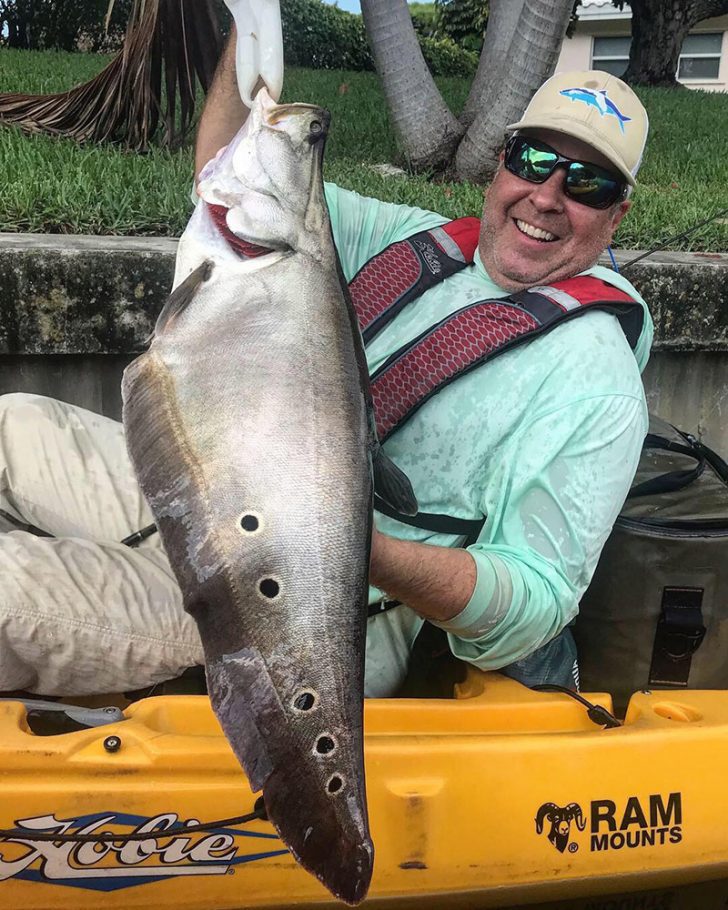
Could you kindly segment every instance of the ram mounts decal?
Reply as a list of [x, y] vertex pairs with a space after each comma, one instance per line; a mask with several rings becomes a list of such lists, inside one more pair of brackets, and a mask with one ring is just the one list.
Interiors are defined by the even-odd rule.
[[[575, 801], [563, 807], [551, 802], [542, 804], [535, 815], [536, 833], [540, 835], [545, 831], [549, 842], [560, 852], [576, 853], [582, 846], [587, 846], [590, 852], [603, 852], [623, 849], [672, 845], [680, 843], [683, 838], [682, 801], [681, 793], [674, 792], [669, 794], [652, 794], [645, 798], [631, 796], [621, 805], [610, 799], [591, 800], [588, 814]], [[579, 836], [579, 832], [585, 831], [588, 823], [589, 835]]]
[[[275, 834], [223, 828], [212, 831], [175, 835], [174, 831], [183, 825], [176, 813], [169, 813], [148, 817], [109, 812], [68, 819], [58, 819], [53, 815], [38, 816], [15, 821], [16, 836], [5, 837], [0, 843], [0, 883], [12, 878], [107, 892], [181, 876], [227, 875], [235, 866], [289, 853]], [[134, 835], [147, 833], [151, 836], [142, 840], [66, 842], [33, 840], [37, 834], [82, 835], [105, 834]], [[244, 852], [248, 843], [255, 852]], [[193, 819], [185, 824], [200, 824]]]
[[[580, 806], [573, 802], [562, 808], [553, 803], [545, 803], [539, 809], [536, 816], [536, 830], [539, 835], [543, 831], [544, 821], [550, 822], [550, 829], [547, 834], [548, 840], [562, 853], [566, 850], [570, 840], [572, 822], [574, 822], [579, 830], [584, 830], [586, 823]], [[574, 852], [577, 845], [572, 843], [570, 852]]]

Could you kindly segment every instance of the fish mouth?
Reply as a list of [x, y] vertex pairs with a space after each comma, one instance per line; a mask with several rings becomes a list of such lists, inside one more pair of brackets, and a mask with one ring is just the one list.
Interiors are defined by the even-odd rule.
[[267, 817], [300, 865], [317, 877], [334, 896], [352, 905], [362, 902], [367, 893], [373, 870], [374, 848], [369, 834], [363, 785], [359, 790], [351, 770], [330, 776], [323, 787], [313, 764], [317, 761], [300, 748], [301, 731], [296, 729], [259, 651], [251, 648], [244, 649], [207, 661], [206, 667], [210, 700], [224, 733], [244, 771], [253, 792], [262, 790]]

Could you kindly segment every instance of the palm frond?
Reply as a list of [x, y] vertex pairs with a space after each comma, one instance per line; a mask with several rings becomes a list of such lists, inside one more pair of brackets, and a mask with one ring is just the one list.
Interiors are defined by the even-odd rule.
[[158, 128], [163, 127], [162, 143], [173, 146], [186, 134], [194, 117], [197, 82], [207, 92], [222, 48], [222, 36], [217, 19], [214, 0], [134, 0], [122, 50], [95, 78], [66, 92], [48, 95], [0, 94], [0, 122], [16, 124], [25, 131], [63, 136], [86, 142], [119, 141], [134, 150], [145, 150]]

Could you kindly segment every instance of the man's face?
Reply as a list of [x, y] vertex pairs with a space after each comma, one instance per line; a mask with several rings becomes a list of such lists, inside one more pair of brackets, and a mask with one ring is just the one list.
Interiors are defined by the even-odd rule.
[[[486, 195], [479, 245], [481, 258], [491, 278], [504, 289], [513, 291], [563, 280], [591, 267], [610, 242], [614, 232], [631, 205], [626, 200], [605, 209], [591, 208], [568, 197], [564, 190], [566, 169], [559, 166], [543, 184], [530, 183], [508, 171], [501, 165]], [[614, 167], [597, 151], [582, 141], [554, 131], [538, 129], [527, 134], [546, 143], [563, 156], [596, 164], [614, 171]]]

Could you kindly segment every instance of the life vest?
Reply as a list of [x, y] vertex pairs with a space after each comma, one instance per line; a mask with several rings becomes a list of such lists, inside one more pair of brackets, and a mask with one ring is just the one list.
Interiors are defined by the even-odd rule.
[[[551, 331], [561, 323], [595, 309], [615, 314], [632, 349], [636, 347], [644, 323], [644, 308], [627, 293], [594, 276], [581, 276], [496, 298], [479, 301], [459, 309], [392, 354], [371, 376], [371, 387], [377, 431], [382, 442], [391, 436], [430, 398], [450, 382], [517, 345]], [[369, 344], [406, 305], [437, 284], [472, 264], [480, 235], [480, 219], [466, 216], [392, 244], [367, 262], [348, 285], [365, 344]], [[421, 513], [413, 517], [402, 515], [375, 496], [376, 509], [404, 523], [428, 530], [465, 536], [465, 545], [477, 539], [486, 518], [471, 520]]]

